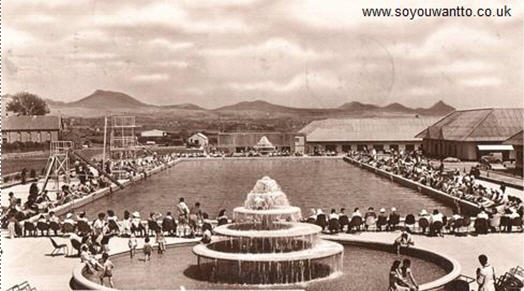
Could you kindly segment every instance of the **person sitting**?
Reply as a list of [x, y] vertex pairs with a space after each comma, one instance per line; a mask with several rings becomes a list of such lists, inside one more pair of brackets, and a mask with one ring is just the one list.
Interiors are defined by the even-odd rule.
[[212, 234], [210, 229], [206, 228], [203, 232], [202, 238], [201, 241], [202, 243], [207, 244], [211, 242], [212, 240]]
[[377, 225], [377, 229], [378, 231], [382, 231], [383, 230], [382, 227], [386, 226], [387, 228], [388, 220], [388, 216], [387, 216], [385, 208], [381, 208], [379, 211], [379, 213], [376, 224]]
[[310, 215], [307, 219], [308, 224], [309, 223], [314, 224], [316, 223], [317, 214], [316, 216], [316, 211], [313, 207], [310, 211]]
[[395, 230], [397, 226], [400, 222], [400, 215], [396, 212], [396, 208], [394, 207], [390, 209], [392, 210], [391, 211], [389, 215], [388, 222], [388, 230]]
[[376, 214], [373, 207], [369, 207], [367, 212], [365, 214], [365, 227], [367, 231], [370, 227], [375, 226], [376, 222], [377, 215]]
[[221, 209], [217, 217], [218, 225], [218, 226], [223, 225], [228, 223], [228, 218], [226, 214], [226, 209]]
[[400, 267], [402, 277], [405, 283], [407, 283], [410, 290], [416, 290], [420, 289], [415, 279], [411, 270], [411, 260], [407, 259], [402, 260], [402, 264], [401, 269]]
[[98, 263], [95, 257], [89, 252], [88, 247], [87, 245], [83, 245], [81, 246], [80, 255], [80, 259], [83, 264], [84, 262], [87, 267], [89, 272], [93, 274], [96, 272]]
[[388, 291], [410, 291], [410, 289], [408, 283], [404, 281], [400, 267], [401, 261], [399, 260], [395, 260], [392, 265], [390, 269], [389, 278], [389, 286]]
[[335, 209], [332, 209], [330, 214], [329, 217], [329, 230], [331, 234], [337, 233], [339, 231], [340, 227], [339, 218], [339, 214], [337, 214]]
[[136, 234], [139, 233], [138, 237], [139, 236], [141, 236], [145, 235], [145, 229], [141, 221], [140, 214], [138, 211], [134, 211], [132, 216], [133, 216], [131, 220], [131, 232]]
[[415, 244], [411, 237], [406, 231], [402, 231], [402, 233], [394, 240], [393, 247], [397, 255], [400, 254], [401, 250], [401, 249], [406, 248]]
[[344, 227], [348, 227], [349, 225], [349, 219], [347, 215], [345, 213], [345, 208], [341, 208], [340, 211], [339, 215], [339, 219], [340, 231], [343, 231]]
[[418, 221], [420, 230], [421, 228], [421, 233], [424, 234], [426, 233], [426, 230], [429, 226], [430, 215], [429, 214], [424, 208], [419, 214], [419, 218]]
[[440, 213], [438, 209], [433, 210], [433, 215], [431, 215], [430, 220], [430, 235], [434, 236], [439, 235], [439, 236], [443, 236], [442, 229], [444, 225], [444, 220], [443, 222], [444, 217], [442, 213]]
[[323, 212], [321, 208], [317, 209], [317, 214], [316, 212], [317, 217], [316, 224], [322, 228], [323, 231], [327, 225], [327, 220], [326, 216]]
[[132, 227], [132, 222], [129, 211], [127, 210], [125, 210], [123, 219], [121, 223], [121, 236], [124, 237], [129, 237], [132, 233], [131, 229]]
[[491, 232], [495, 232], [500, 231], [501, 221], [502, 214], [495, 208], [493, 208], [492, 211], [491, 216], [489, 219], [489, 225]]
[[107, 213], [107, 222], [110, 232], [116, 233], [119, 234], [120, 232], [120, 228], [118, 224], [118, 218], [115, 214], [113, 210], [108, 210]]
[[488, 221], [489, 217], [487, 213], [486, 213], [484, 209], [482, 209], [477, 215], [474, 223], [475, 231], [478, 234], [487, 234], [488, 230]]
[[102, 213], [98, 213], [98, 216], [96, 220], [92, 223], [94, 234], [98, 236], [99, 235], [102, 233], [102, 230], [105, 224], [105, 213], [101, 212]]
[[170, 211], [168, 211], [162, 222], [162, 229], [170, 235], [173, 235], [176, 231], [176, 223]]

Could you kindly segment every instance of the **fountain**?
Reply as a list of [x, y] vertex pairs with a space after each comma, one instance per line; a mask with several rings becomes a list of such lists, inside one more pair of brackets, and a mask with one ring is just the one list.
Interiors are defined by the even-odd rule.
[[318, 225], [297, 222], [301, 219], [301, 208], [290, 206], [289, 201], [276, 181], [266, 176], [259, 180], [248, 195], [243, 207], [238, 207], [234, 209], [233, 223], [216, 227], [213, 232], [217, 235], [210, 244], [198, 244], [193, 249], [193, 253], [197, 256], [198, 266], [202, 274], [208, 274], [208, 281], [215, 282], [237, 284], [290, 284], [304, 282], [319, 278], [327, 277], [342, 271], [343, 249], [341, 244], [331, 241], [323, 240], [318, 237], [322, 230]]

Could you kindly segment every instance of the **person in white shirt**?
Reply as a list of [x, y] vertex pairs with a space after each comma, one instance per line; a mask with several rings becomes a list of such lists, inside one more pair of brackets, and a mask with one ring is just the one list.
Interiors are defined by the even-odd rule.
[[496, 278], [494, 269], [488, 262], [487, 256], [482, 254], [478, 257], [481, 267], [477, 268], [476, 273], [478, 287], [478, 291], [494, 291], [496, 290], [495, 286], [495, 282]]

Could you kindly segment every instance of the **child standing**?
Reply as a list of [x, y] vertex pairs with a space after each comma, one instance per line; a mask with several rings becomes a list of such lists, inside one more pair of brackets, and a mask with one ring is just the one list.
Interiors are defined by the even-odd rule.
[[100, 276], [100, 280], [102, 287], [104, 284], [104, 278], [108, 278], [110, 288], [114, 288], [114, 286], [112, 278], [113, 273], [114, 265], [109, 259], [109, 257], [107, 253], [103, 253], [102, 258], [101, 266], [100, 266], [103, 270]]
[[151, 256], [152, 252], [152, 247], [150, 243], [149, 244], [150, 240], [149, 237], [146, 236], [144, 245], [143, 249], [144, 255], [144, 261], [150, 261]]
[[128, 246], [130, 250], [130, 258], [133, 258], [135, 254], [137, 245], [137, 240], [134, 233], [131, 233], [131, 234], [128, 241]]
[[158, 252], [159, 254], [163, 254], [165, 251], [166, 250], [165, 245], [165, 238], [162, 230], [160, 230], [156, 232], [156, 241], [158, 245]]

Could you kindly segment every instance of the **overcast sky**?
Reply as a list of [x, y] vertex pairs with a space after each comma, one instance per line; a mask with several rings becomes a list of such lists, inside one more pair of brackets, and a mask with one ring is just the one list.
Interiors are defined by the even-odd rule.
[[[523, 107], [523, 28], [521, 3], [510, 1], [513, 17], [504, 19], [498, 18], [383, 19], [362, 17], [361, 7], [421, 7], [421, 3], [405, 1], [380, 5], [373, 1], [357, 1], [299, 0], [129, 0], [124, 1], [64, 0], [14, 0], [2, 2], [2, 94], [28, 90], [45, 98], [63, 101], [73, 101], [88, 95], [97, 89], [123, 91], [144, 102], [155, 104], [175, 104], [188, 102], [211, 108], [243, 101], [260, 99], [279, 104], [302, 107], [335, 107], [351, 100], [382, 105], [397, 102], [414, 107], [431, 105], [440, 99], [459, 108], [498, 107]], [[504, 1], [471, 1], [470, 7], [500, 7]], [[435, 1], [433, 5], [425, 2], [425, 7], [456, 6], [456, 2]]]

